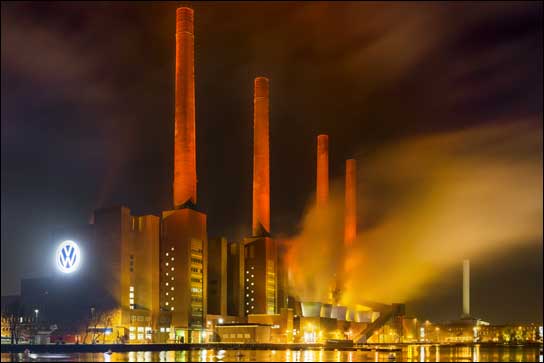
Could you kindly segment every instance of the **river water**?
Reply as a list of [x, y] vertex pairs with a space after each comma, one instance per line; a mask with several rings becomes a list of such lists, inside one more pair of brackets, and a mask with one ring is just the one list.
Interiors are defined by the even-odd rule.
[[115, 353], [108, 355], [102, 353], [32, 354], [27, 358], [22, 354], [10, 354], [2, 353], [1, 362], [18, 361], [51, 361], [126, 362], [153, 362], [160, 361], [167, 362], [171, 361], [182, 362], [325, 362], [465, 362], [544, 362], [538, 347], [481, 347], [477, 345], [473, 347], [456, 347], [429, 345], [425, 346], [415, 345], [403, 347], [402, 351], [396, 352], [394, 360], [388, 352], [364, 351], [334, 351], [314, 349], [308, 350], [224, 350], [217, 349], [209, 350]]

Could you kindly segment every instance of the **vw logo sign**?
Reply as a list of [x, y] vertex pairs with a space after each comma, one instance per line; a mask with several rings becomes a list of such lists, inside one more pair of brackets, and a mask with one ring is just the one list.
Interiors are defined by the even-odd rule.
[[70, 240], [65, 240], [67, 241], [62, 242], [57, 249], [56, 256], [56, 260], [57, 266], [60, 271], [64, 273], [71, 273], [77, 270], [79, 266], [81, 259], [80, 250], [78, 246], [75, 242]]

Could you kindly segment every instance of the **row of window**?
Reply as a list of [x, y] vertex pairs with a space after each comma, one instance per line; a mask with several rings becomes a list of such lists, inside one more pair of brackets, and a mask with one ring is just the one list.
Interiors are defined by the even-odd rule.
[[135, 305], [134, 290], [134, 286], [130, 286], [129, 291], [129, 299], [130, 309], [133, 310]]
[[222, 337], [226, 339], [231, 338], [231, 339], [238, 338], [245, 338], [247, 339], [251, 337], [250, 334], [246, 333], [242, 334], [240, 333], [234, 334], [235, 333], [231, 334], [223, 334], [223, 336]]

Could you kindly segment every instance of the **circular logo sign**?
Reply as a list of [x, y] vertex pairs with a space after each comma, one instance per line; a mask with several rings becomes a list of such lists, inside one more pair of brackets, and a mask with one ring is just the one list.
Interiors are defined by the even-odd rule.
[[71, 273], [77, 270], [79, 266], [81, 258], [80, 251], [78, 246], [75, 242], [70, 240], [65, 240], [67, 241], [62, 242], [57, 249], [56, 258], [57, 266], [60, 271], [64, 273]]

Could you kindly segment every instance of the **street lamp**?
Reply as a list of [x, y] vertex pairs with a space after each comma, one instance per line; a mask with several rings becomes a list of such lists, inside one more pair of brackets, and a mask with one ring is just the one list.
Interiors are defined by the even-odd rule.
[[37, 309], [35, 309], [34, 312], [36, 316], [36, 323], [38, 320], [39, 310]]

